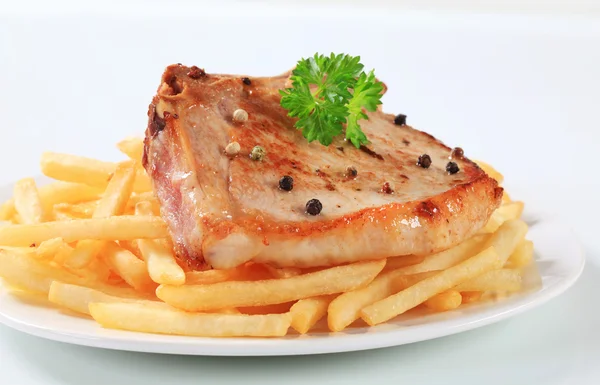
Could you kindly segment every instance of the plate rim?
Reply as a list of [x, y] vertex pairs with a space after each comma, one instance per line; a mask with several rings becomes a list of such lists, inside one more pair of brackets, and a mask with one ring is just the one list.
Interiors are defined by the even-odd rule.
[[[273, 338], [247, 338], [243, 337], [223, 338], [176, 336], [162, 335], [107, 329], [107, 333], [115, 334], [106, 336], [67, 332], [29, 323], [11, 316], [0, 309], [0, 323], [18, 331], [54, 341], [96, 348], [150, 353], [207, 356], [277, 356], [323, 354], [367, 350], [410, 344], [417, 342], [444, 337], [496, 323], [540, 306], [563, 293], [573, 286], [583, 272], [586, 261], [584, 248], [575, 233], [561, 221], [547, 216], [536, 216], [538, 222], [531, 226], [541, 225], [552, 226], [561, 232], [570, 245], [577, 248], [578, 263], [569, 276], [544, 290], [539, 290], [516, 298], [498, 302], [489, 309], [493, 314], [470, 314], [446, 320], [408, 326], [413, 333], [403, 336], [399, 343], [394, 335], [406, 333], [402, 326], [387, 330], [377, 330], [367, 329], [363, 332], [348, 334], [332, 340], [331, 343], [322, 343], [329, 338], [327, 334], [316, 341], [309, 335], [285, 339]], [[0, 278], [0, 288], [3, 296], [9, 295]], [[164, 340], [143, 339], [146, 335]], [[82, 320], [91, 324], [94, 320]], [[444, 323], [444, 328], [440, 330], [440, 323]], [[99, 330], [106, 331], [101, 326], [97, 325]]]

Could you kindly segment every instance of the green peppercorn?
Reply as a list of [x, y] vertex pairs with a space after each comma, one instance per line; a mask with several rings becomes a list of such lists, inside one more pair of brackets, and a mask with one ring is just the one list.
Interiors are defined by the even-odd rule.
[[256, 145], [252, 150], [250, 154], [250, 158], [253, 160], [258, 161], [262, 161], [264, 158], [266, 154], [266, 152], [264, 148], [260, 146]]

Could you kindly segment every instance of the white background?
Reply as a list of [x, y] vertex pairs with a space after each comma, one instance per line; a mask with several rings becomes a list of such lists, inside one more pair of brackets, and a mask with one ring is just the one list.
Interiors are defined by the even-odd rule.
[[468, 155], [491, 162], [506, 175], [508, 192], [532, 206], [553, 213], [574, 228], [585, 248], [589, 260], [580, 282], [563, 296], [531, 312], [502, 323], [452, 337], [407, 346], [360, 353], [294, 358], [217, 358], [162, 356], [96, 350], [41, 340], [0, 327], [0, 384], [61, 384], [244, 383], [252, 384], [371, 383], [552, 384], [595, 384], [600, 382], [600, 318], [597, 295], [600, 291], [599, 187], [600, 163], [600, 9], [595, 2], [550, 2], [544, 5], [532, 0], [519, 3], [457, 2], [455, 9], [430, 0], [420, 7], [409, 1], [401, 4], [329, 1], [291, 2], [285, 5], [268, 2], [221, 2], [220, 8], [178, 2], [168, 5], [159, 2], [64, 6], [63, 2], [33, 6], [28, 3], [0, 7], [0, 173], [0, 186], [24, 176], [38, 174], [38, 156], [45, 149], [113, 159], [120, 157], [113, 144], [125, 135], [143, 133], [147, 107], [165, 66], [177, 62], [203, 67], [209, 72], [269, 75], [288, 69], [302, 56], [331, 51], [358, 54], [389, 87], [383, 110], [408, 114], [408, 123], [429, 132], [453, 146], [462, 146]]

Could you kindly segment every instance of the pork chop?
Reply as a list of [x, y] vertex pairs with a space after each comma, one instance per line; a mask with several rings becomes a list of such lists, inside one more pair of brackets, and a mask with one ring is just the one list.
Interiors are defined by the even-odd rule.
[[[371, 143], [360, 149], [338, 137], [328, 148], [317, 142], [309, 143], [294, 126], [295, 122], [280, 105], [279, 91], [287, 85], [288, 75], [258, 78], [207, 74], [197, 67], [171, 65], [164, 72], [158, 92], [150, 105], [143, 164], [153, 181], [155, 191], [161, 204], [161, 214], [168, 225], [178, 257], [194, 268], [203, 268], [205, 263], [219, 269], [231, 268], [251, 260], [278, 266], [314, 267], [409, 254], [428, 254], [451, 247], [471, 236], [483, 226], [500, 203], [503, 189], [474, 163], [466, 158], [453, 159], [460, 170], [453, 174], [446, 170], [451, 150], [432, 136], [408, 126], [394, 124], [394, 116], [378, 111], [368, 114], [369, 119], [361, 121], [361, 126]], [[323, 207], [318, 215], [307, 214], [306, 203], [317, 198]], [[289, 191], [279, 188], [279, 179], [286, 175], [293, 177], [293, 189]], [[263, 160], [253, 160], [249, 155], [257, 144], [267, 151]], [[242, 123], [233, 119], [233, 112], [239, 109], [246, 111], [249, 118]], [[239, 142], [240, 152], [233, 156], [224, 151], [230, 142]], [[432, 162], [429, 168], [418, 166], [418, 157], [428, 154]]]

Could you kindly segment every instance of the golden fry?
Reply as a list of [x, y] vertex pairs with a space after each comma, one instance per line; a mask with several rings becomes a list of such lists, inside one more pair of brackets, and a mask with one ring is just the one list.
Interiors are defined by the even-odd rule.
[[143, 238], [163, 238], [168, 236], [166, 225], [160, 217], [130, 216], [120, 216], [107, 218], [49, 222], [31, 225], [17, 225], [0, 227], [0, 246], [29, 246], [33, 244], [38, 244], [49, 239], [62, 237], [68, 243], [85, 239], [112, 240], [131, 240]]
[[18, 181], [14, 187], [14, 203], [16, 211], [20, 216], [21, 220], [21, 223], [30, 224], [40, 223], [44, 221], [44, 213], [37, 187], [33, 178], [26, 178]]
[[144, 150], [144, 146], [143, 139], [138, 137], [128, 137], [117, 143], [117, 147], [119, 150], [130, 158], [138, 162], [142, 161], [143, 152]]
[[[107, 218], [113, 216], [122, 214], [131, 194], [135, 175], [135, 169], [133, 164], [119, 164], [105, 191], [96, 208], [92, 217], [95, 219], [100, 218]], [[68, 266], [74, 268], [80, 268], [84, 267], [92, 261], [98, 254], [105, 244], [103, 241], [92, 239], [87, 239], [79, 242], [71, 256], [65, 263]]]
[[14, 205], [14, 201], [15, 200], [11, 199], [7, 201], [6, 201], [1, 205], [0, 206], [0, 221], [11, 221], [13, 217], [16, 213], [16, 210]]
[[488, 237], [487, 235], [476, 235], [454, 247], [444, 251], [425, 257], [424, 261], [420, 263], [402, 268], [399, 270], [404, 274], [414, 274], [429, 271], [442, 270], [451, 267], [477, 253], [482, 250], [484, 245], [487, 241]]
[[173, 309], [167, 309], [162, 306], [149, 306], [145, 304], [129, 303], [90, 303], [89, 309], [93, 318], [104, 327], [118, 329], [142, 332], [179, 335], [215, 337], [233, 337], [238, 336], [261, 337], [270, 337], [285, 336], [291, 324], [291, 317], [289, 313], [280, 314], [258, 315], [189, 313]]
[[[146, 239], [138, 239], [137, 244], [142, 256], [146, 263], [149, 274], [153, 281], [160, 284], [177, 285], [183, 285], [186, 279], [186, 275], [182, 268], [178, 265], [171, 248], [156, 240]], [[149, 215], [151, 212], [151, 205], [147, 202], [141, 202], [136, 205], [136, 215]]]
[[507, 266], [514, 268], [522, 268], [528, 265], [532, 262], [534, 254], [534, 246], [532, 241], [526, 240], [522, 240], [518, 245], [507, 261]]
[[37, 248], [33, 256], [39, 259], [49, 261], [53, 260], [55, 255], [62, 251], [64, 247], [69, 247], [62, 238], [54, 238], [41, 242]]
[[378, 276], [370, 283], [366, 286], [355, 290], [343, 293], [333, 300], [329, 306], [328, 313], [328, 326], [331, 331], [340, 331], [344, 329], [360, 317], [360, 311], [365, 307], [407, 288], [424, 279], [437, 274], [437, 271], [429, 272], [424, 272], [411, 275], [405, 275], [400, 268], [398, 270], [386, 272]]
[[456, 290], [451, 289], [436, 295], [430, 298], [424, 302], [425, 306], [430, 309], [437, 312], [442, 312], [452, 310], [457, 308], [461, 305], [462, 301], [462, 297], [460, 292]]
[[455, 287], [455, 289], [461, 292], [470, 291], [498, 291], [513, 292], [521, 290], [522, 278], [519, 271], [511, 269], [501, 269], [499, 270], [493, 270], [479, 276], [461, 284]]
[[502, 183], [504, 179], [503, 175], [490, 165], [488, 163], [481, 161], [477, 160], [479, 161], [475, 161], [483, 171], [498, 182], [498, 184], [502, 184]]
[[84, 282], [81, 278], [64, 270], [49, 265], [32, 257], [28, 254], [0, 249], [0, 276], [11, 284], [29, 291], [38, 293], [47, 294], [49, 290], [51, 282], [55, 280], [79, 284]]
[[502, 224], [499, 228], [485, 243], [484, 248], [494, 247], [499, 257], [499, 265], [495, 268], [501, 268], [506, 262], [517, 246], [524, 238], [529, 227], [522, 220], [508, 220]]
[[[99, 188], [104, 188], [108, 185], [119, 164], [73, 155], [47, 152], [42, 155], [41, 162], [41, 171], [47, 176], [57, 180], [76, 183], [80, 183]], [[133, 188], [135, 192], [142, 192], [151, 191], [152, 187], [151, 183], [147, 175], [141, 171], [136, 171], [136, 176]]]
[[122, 297], [106, 294], [101, 291], [86, 287], [64, 283], [57, 281], [51, 283], [48, 295], [49, 301], [56, 304], [76, 312], [89, 315], [89, 304], [94, 302], [111, 303], [119, 303], [123, 302], [138, 303], [154, 306], [162, 306], [169, 309], [169, 306], [163, 303], [155, 301], [149, 301], [143, 298], [137, 298]]
[[137, 290], [143, 292], [153, 292], [157, 286], [150, 277], [145, 263], [128, 250], [120, 247], [113, 242], [107, 242], [102, 252], [103, 258], [111, 269], [121, 277], [128, 284]]
[[227, 307], [254, 306], [282, 303], [305, 298], [338, 293], [355, 289], [363, 286], [372, 281], [385, 265], [385, 260], [364, 262], [334, 267], [316, 272], [283, 279], [275, 279], [258, 281], [224, 282], [207, 285], [191, 285], [179, 286], [161, 285], [157, 290], [157, 296], [170, 305], [188, 311], [202, 311]]
[[499, 257], [492, 246], [478, 254], [429, 278], [427, 278], [396, 294], [388, 297], [362, 309], [361, 314], [362, 319], [370, 325], [375, 325], [384, 322], [417, 306], [435, 295], [452, 288], [463, 282], [478, 276], [497, 267]]
[[523, 202], [516, 201], [501, 205], [498, 209], [494, 211], [488, 222], [480, 232], [483, 233], [493, 233], [506, 221], [520, 218], [521, 215], [524, 208]]
[[331, 295], [327, 296], [324, 296], [302, 299], [298, 301], [291, 307], [290, 312], [292, 319], [291, 325], [298, 333], [303, 334], [307, 333], [317, 322], [327, 314], [328, 306], [335, 297], [335, 295]]

